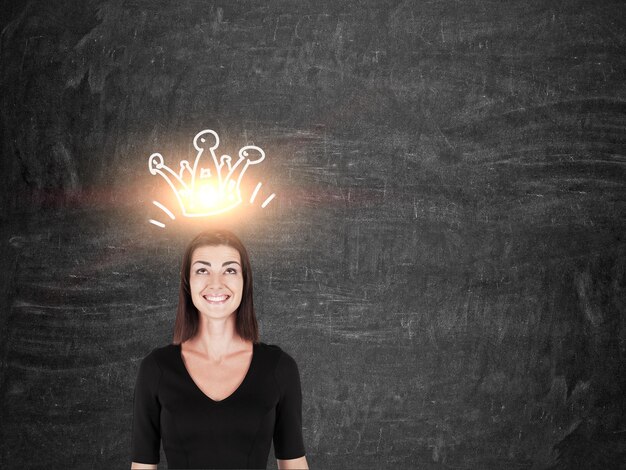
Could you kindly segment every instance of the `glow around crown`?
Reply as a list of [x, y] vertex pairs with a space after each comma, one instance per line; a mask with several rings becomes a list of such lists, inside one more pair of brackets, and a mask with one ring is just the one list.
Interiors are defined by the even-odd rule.
[[184, 216], [189, 217], [202, 217], [218, 214], [229, 210], [239, 205], [242, 201], [240, 190], [241, 180], [248, 167], [263, 161], [265, 157], [264, 151], [256, 146], [243, 146], [238, 153], [238, 159], [233, 163], [231, 157], [223, 154], [219, 160], [215, 152], [219, 144], [219, 136], [215, 131], [208, 129], [200, 132], [194, 137], [193, 143], [198, 152], [192, 167], [187, 160], [181, 160], [178, 173], [165, 165], [163, 157], [160, 153], [153, 153], [149, 159], [149, 170], [152, 175], [161, 175], [166, 181], [176, 196]]

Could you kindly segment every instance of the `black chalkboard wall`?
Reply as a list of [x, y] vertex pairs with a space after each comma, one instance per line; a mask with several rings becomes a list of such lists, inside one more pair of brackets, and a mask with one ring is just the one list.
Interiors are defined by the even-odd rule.
[[[248, 245], [254, 267], [256, 304], [263, 342], [278, 344], [297, 360], [302, 378], [304, 434], [310, 468], [618, 469], [626, 459], [625, 144], [626, 115], [624, 5], [621, 1], [282, 1], [62, 1], [1, 2], [1, 170], [0, 468], [129, 468], [133, 386], [139, 362], [152, 348], [171, 343], [181, 252], [189, 238], [203, 227], [227, 226]], [[193, 135], [208, 127], [219, 132], [225, 154], [254, 143], [266, 150], [266, 160], [249, 171], [243, 193], [262, 181], [258, 201], [228, 215], [172, 221], [151, 202], [169, 191], [163, 179], [148, 172], [148, 156], [158, 150], [168, 162], [194, 158]], [[277, 197], [263, 210], [259, 204], [273, 191]], [[147, 222], [151, 217], [167, 223], [164, 229]]]

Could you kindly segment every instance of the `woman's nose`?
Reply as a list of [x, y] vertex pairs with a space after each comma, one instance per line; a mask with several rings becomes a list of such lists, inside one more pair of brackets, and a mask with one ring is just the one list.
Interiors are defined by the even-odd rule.
[[208, 280], [207, 281], [207, 287], [212, 288], [220, 288], [222, 285], [221, 278], [218, 276], [209, 276]]

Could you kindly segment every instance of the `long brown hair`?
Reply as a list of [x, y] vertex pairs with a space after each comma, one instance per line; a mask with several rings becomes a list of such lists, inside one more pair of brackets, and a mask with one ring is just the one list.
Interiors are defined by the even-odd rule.
[[258, 326], [253, 303], [253, 283], [251, 265], [247, 251], [240, 239], [228, 230], [213, 230], [201, 232], [187, 246], [183, 256], [181, 271], [181, 279], [179, 293], [179, 299], [174, 328], [173, 344], [179, 344], [195, 336], [198, 332], [200, 320], [198, 311], [192, 301], [190, 290], [190, 272], [192, 255], [196, 248], [204, 246], [211, 246], [224, 245], [232, 247], [239, 252], [242, 264], [243, 289], [241, 302], [236, 312], [236, 332], [243, 340], [251, 340], [254, 344], [259, 342]]

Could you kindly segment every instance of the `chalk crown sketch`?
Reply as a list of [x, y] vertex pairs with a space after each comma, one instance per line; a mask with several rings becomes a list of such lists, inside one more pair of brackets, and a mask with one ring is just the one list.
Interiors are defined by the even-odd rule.
[[179, 203], [183, 215], [187, 217], [202, 217], [219, 214], [237, 207], [242, 201], [240, 187], [243, 176], [250, 165], [254, 165], [263, 161], [266, 153], [259, 147], [252, 145], [242, 147], [238, 153], [238, 159], [234, 162], [230, 155], [222, 155], [219, 159], [216, 153], [220, 141], [217, 132], [210, 129], [205, 129], [196, 134], [193, 141], [194, 146], [197, 151], [197, 155], [192, 165], [186, 160], [180, 161], [178, 173], [165, 164], [163, 156], [159, 153], [153, 153], [149, 158], [149, 169], [151, 174], [162, 176], [174, 193]]

